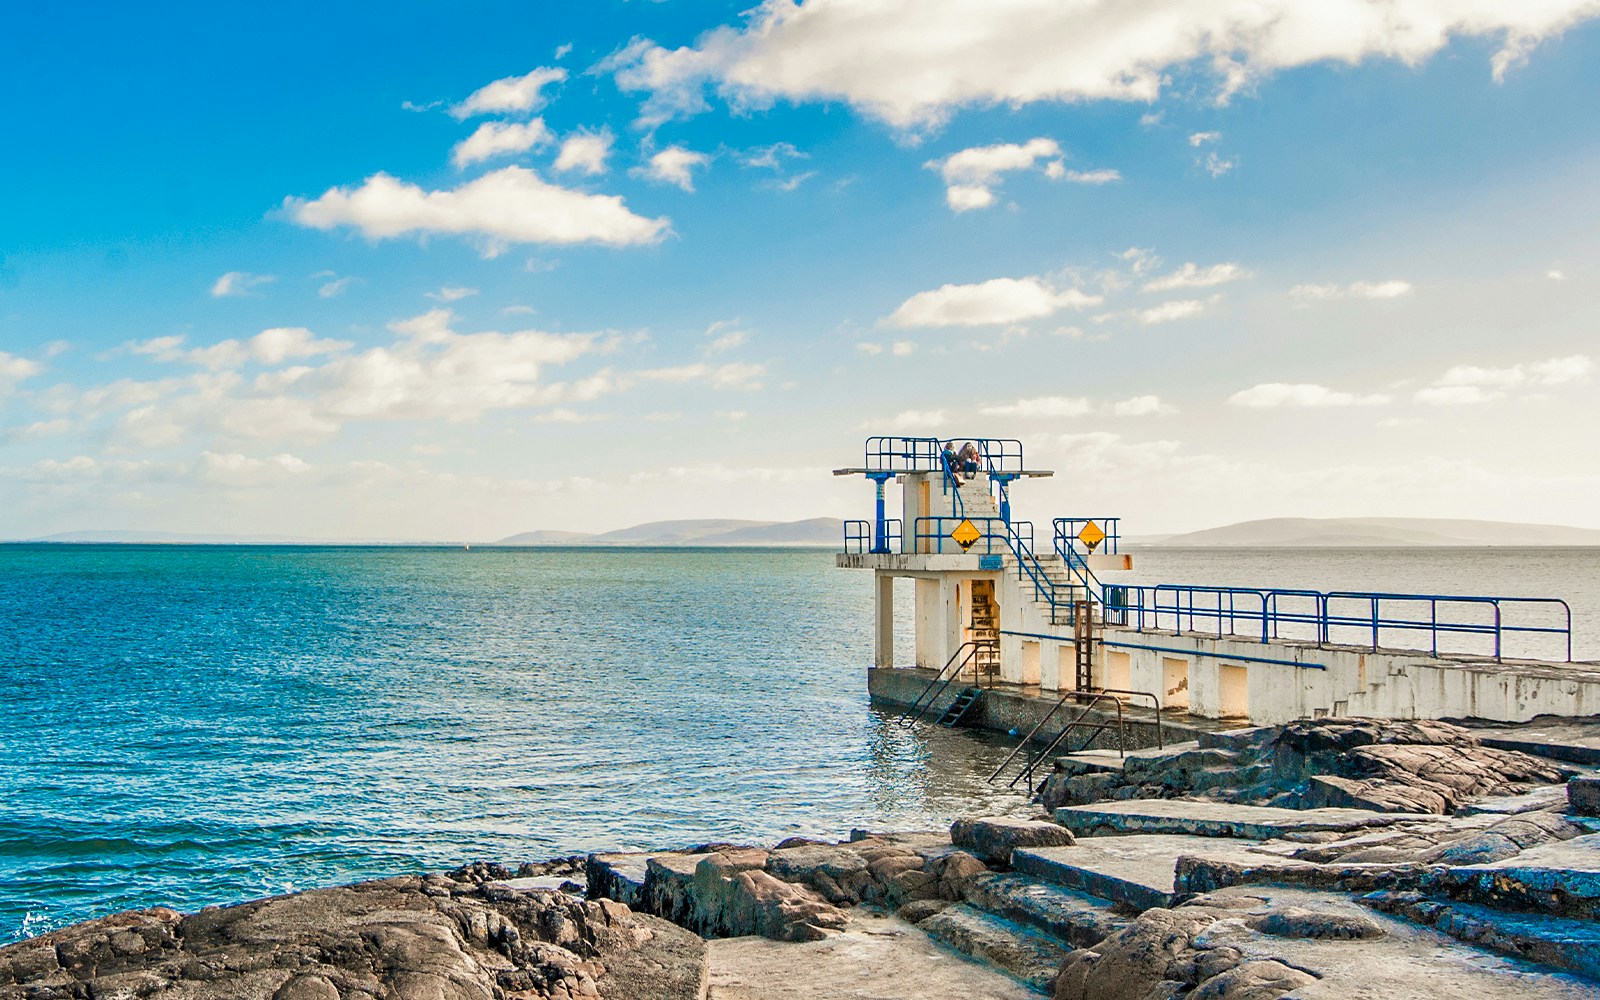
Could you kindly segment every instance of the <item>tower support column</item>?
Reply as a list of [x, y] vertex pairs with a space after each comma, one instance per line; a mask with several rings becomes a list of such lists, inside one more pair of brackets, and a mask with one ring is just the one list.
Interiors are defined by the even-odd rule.
[[894, 667], [894, 577], [878, 570], [875, 574], [874, 608], [875, 619], [874, 666], [881, 669], [888, 669]]

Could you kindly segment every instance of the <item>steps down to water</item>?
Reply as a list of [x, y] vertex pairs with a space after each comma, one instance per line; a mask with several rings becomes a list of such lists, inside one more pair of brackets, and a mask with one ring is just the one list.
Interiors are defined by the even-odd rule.
[[967, 687], [959, 691], [956, 696], [937, 721], [940, 726], [951, 728], [959, 725], [976, 706], [981, 698], [983, 692], [977, 687]]
[[1126, 926], [1130, 921], [1129, 917], [1119, 913], [1113, 903], [1086, 893], [1076, 891], [1017, 872], [986, 874], [973, 879], [966, 890], [966, 901], [975, 907], [1046, 934], [1071, 947], [1090, 947]]

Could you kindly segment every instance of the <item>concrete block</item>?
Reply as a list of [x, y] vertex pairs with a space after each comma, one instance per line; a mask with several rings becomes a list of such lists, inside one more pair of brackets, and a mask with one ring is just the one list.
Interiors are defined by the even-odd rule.
[[1042, 847], [1071, 845], [1075, 838], [1069, 830], [1056, 823], [1007, 817], [957, 819], [951, 827], [951, 839], [953, 843], [993, 863], [1009, 866], [1014, 850], [1019, 847]]

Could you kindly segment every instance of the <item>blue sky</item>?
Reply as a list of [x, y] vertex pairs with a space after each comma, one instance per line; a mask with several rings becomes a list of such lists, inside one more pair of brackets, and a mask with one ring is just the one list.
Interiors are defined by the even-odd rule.
[[764, 5], [596, 0], [590, 4], [298, 5], [248, 12], [198, 5], [10, 10], [0, 46], [7, 154], [0, 164], [0, 538], [97, 528], [478, 540], [538, 527], [595, 530], [656, 518], [862, 516], [870, 492], [826, 473], [855, 459], [866, 433], [1015, 436], [1057, 477], [1018, 498], [1027, 516], [1118, 512], [1132, 533], [1193, 529], [1252, 517], [1369, 515], [1497, 518], [1600, 526], [1596, 404], [1600, 5], [1582, 0], [1472, 5], [1442, 0], [1063, 4], [1041, 0], [848, 0]]

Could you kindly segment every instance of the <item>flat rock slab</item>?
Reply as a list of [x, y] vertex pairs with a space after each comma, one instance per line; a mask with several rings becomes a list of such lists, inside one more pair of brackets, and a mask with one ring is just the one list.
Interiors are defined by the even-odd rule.
[[1513, 750], [1577, 764], [1600, 764], [1600, 721], [1544, 719], [1521, 725], [1494, 727], [1471, 727], [1471, 732], [1485, 745], [1501, 749]]
[[1031, 987], [1043, 991], [1049, 988], [1071, 947], [1031, 928], [964, 903], [957, 903], [922, 921], [919, 930], [966, 955], [1001, 969]]
[[1437, 873], [1437, 883], [1451, 896], [1476, 902], [1516, 909], [1533, 910], [1590, 919], [1600, 918], [1600, 834], [1589, 834], [1568, 840], [1543, 844], [1497, 862], [1448, 868]]
[[1056, 820], [1078, 835], [1109, 836], [1125, 834], [1168, 834], [1264, 840], [1293, 834], [1329, 831], [1339, 832], [1435, 818], [1427, 814], [1379, 813], [1364, 810], [1334, 808], [1298, 810], [1183, 799], [1137, 799], [1057, 808]]
[[1177, 861], [1180, 856], [1198, 856], [1256, 866], [1271, 861], [1283, 865], [1311, 867], [1303, 863], [1267, 857], [1251, 850], [1256, 843], [1187, 835], [1146, 834], [1114, 837], [1081, 838], [1072, 847], [1020, 849], [1013, 855], [1013, 866], [1017, 871], [1110, 901], [1125, 903], [1138, 909], [1169, 906], [1173, 903]]
[[[1342, 895], [1290, 888], [1252, 886], [1221, 890], [1205, 899], [1261, 900], [1260, 905], [1241, 911], [1239, 918], [1220, 921], [1195, 938], [1199, 945], [1236, 947], [1249, 959], [1276, 959], [1319, 976], [1318, 982], [1300, 987], [1286, 996], [1295, 1000], [1574, 1000], [1600, 997], [1600, 987], [1586, 980], [1459, 942], [1432, 929], [1362, 907]], [[1384, 932], [1382, 937], [1352, 940], [1276, 936], [1258, 932], [1248, 925], [1252, 915], [1289, 908], [1377, 922]]]
[[783, 943], [748, 937], [707, 942], [710, 988], [707, 1000], [922, 1000], [936, 997], [942, 1000], [1038, 1000], [1038, 994], [996, 970], [961, 957], [942, 948], [915, 927], [895, 918], [858, 916], [847, 930], [821, 942]]
[[1495, 796], [1478, 799], [1463, 805], [1453, 814], [1457, 817], [1467, 817], [1492, 814], [1503, 816], [1561, 806], [1567, 802], [1567, 786], [1560, 785], [1541, 786], [1525, 794], [1510, 796]]

